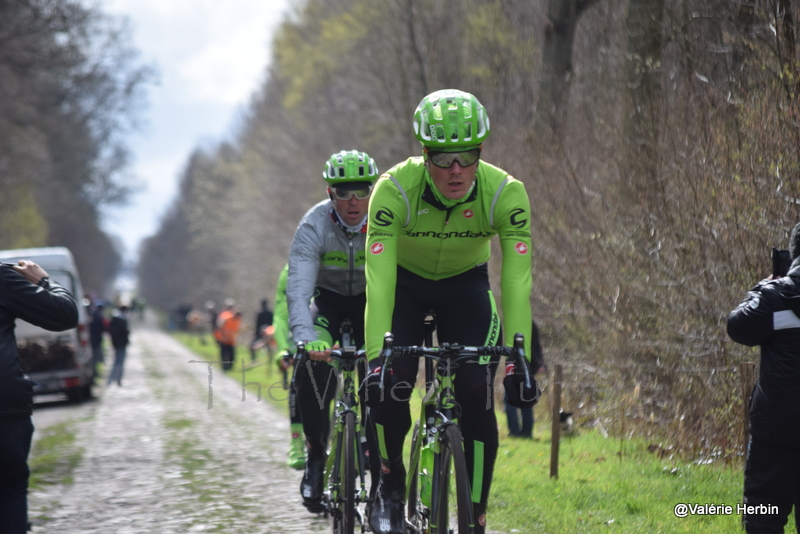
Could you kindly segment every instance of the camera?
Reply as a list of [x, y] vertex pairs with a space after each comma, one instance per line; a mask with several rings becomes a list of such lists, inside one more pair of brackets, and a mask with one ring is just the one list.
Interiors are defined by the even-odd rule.
[[788, 250], [772, 248], [772, 273], [775, 278], [783, 277], [787, 275], [792, 262], [791, 256]]

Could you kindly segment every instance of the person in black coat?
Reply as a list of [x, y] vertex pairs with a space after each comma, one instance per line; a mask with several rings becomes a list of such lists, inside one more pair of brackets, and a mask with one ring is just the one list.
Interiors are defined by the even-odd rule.
[[800, 532], [800, 514], [796, 508], [800, 499], [800, 223], [791, 232], [789, 247], [792, 263], [787, 276], [777, 278], [773, 276], [761, 281], [749, 291], [748, 296], [728, 315], [727, 332], [733, 341], [749, 346], [760, 345], [761, 353], [759, 374], [750, 405], [750, 439], [745, 468], [743, 522], [748, 533], [782, 533], [791, 511], [795, 506], [795, 525]]
[[[509, 436], [533, 439], [534, 415], [533, 406], [529, 406], [522, 408], [516, 407], [509, 403], [507, 394], [504, 394], [504, 409], [507, 420]], [[532, 320], [531, 341], [530, 369], [535, 373], [543, 373], [546, 369], [543, 356], [538, 326]]]
[[115, 381], [120, 387], [124, 370], [127, 348], [129, 344], [129, 336], [128, 307], [122, 304], [114, 313], [109, 323], [108, 330], [115, 356], [114, 363], [111, 372], [108, 377], [108, 385]]
[[[268, 299], [262, 299], [260, 305], [260, 309], [256, 315], [255, 324], [255, 330], [253, 339], [250, 345], [251, 357], [252, 362], [256, 360], [256, 350], [254, 347], [261, 340], [264, 333], [264, 329], [268, 326], [272, 325], [273, 321], [273, 312], [268, 308]], [[265, 348], [269, 356], [270, 362], [272, 359], [272, 350], [269, 344], [265, 344]]]
[[79, 319], [77, 304], [68, 291], [56, 283], [50, 281], [46, 271], [34, 262], [22, 260], [16, 265], [0, 264], [0, 465], [3, 471], [0, 477], [0, 530], [5, 534], [24, 534], [27, 530], [27, 491], [29, 472], [27, 463], [33, 432], [32, 414], [33, 406], [33, 381], [20, 369], [16, 337], [14, 331], [16, 318], [52, 331], [61, 331], [76, 327]]
[[91, 317], [89, 325], [89, 335], [92, 353], [93, 371], [93, 377], [97, 377], [98, 373], [98, 367], [100, 363], [104, 363], [103, 340], [107, 327], [107, 321], [105, 317], [105, 305], [101, 302], [96, 301], [91, 312]]

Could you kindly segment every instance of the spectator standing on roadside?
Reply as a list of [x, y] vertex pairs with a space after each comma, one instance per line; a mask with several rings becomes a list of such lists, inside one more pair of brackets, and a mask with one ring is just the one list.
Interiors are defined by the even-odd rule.
[[759, 374], [750, 405], [750, 438], [744, 474], [744, 504], [757, 510], [764, 510], [764, 506], [777, 506], [778, 513], [745, 513], [742, 518], [747, 533], [782, 533], [793, 506], [795, 510], [795, 527], [800, 532], [800, 512], [797, 507], [800, 500], [800, 223], [791, 232], [789, 247], [792, 263], [787, 276], [776, 278], [772, 276], [761, 281], [750, 290], [747, 296], [728, 316], [727, 331], [733, 341], [749, 346], [760, 345], [761, 352]]
[[61, 331], [76, 327], [78, 322], [78, 309], [75, 301], [68, 291], [56, 283], [50, 281], [46, 271], [32, 261], [22, 260], [16, 265], [0, 264], [0, 464], [2, 471], [0, 478], [0, 531], [4, 534], [26, 534], [28, 525], [27, 512], [27, 486], [30, 472], [27, 463], [33, 432], [31, 416], [33, 407], [33, 382], [19, 367], [17, 344], [14, 332], [15, 320], [19, 318], [37, 326], [53, 331]]
[[113, 367], [108, 377], [108, 385], [115, 381], [120, 387], [123, 374], [127, 348], [129, 344], [129, 338], [128, 307], [122, 304], [113, 314], [109, 324], [108, 329], [115, 357]]
[[[516, 407], [508, 402], [508, 397], [504, 393], [504, 404], [508, 427], [509, 436], [532, 439], [533, 435], [533, 429], [535, 420], [534, 415], [533, 406], [521, 407]], [[530, 369], [536, 373], [540, 373], [545, 371], [542, 348], [540, 343], [539, 330], [535, 322], [532, 321], [531, 344], [530, 365]]]
[[234, 361], [238, 335], [241, 327], [242, 313], [234, 308], [235, 304], [233, 299], [228, 298], [224, 302], [224, 310], [218, 314], [216, 324], [215, 337], [220, 346], [220, 356], [223, 370], [231, 370]]
[[[264, 334], [264, 328], [273, 324], [273, 312], [268, 308], [268, 299], [262, 299], [260, 309], [256, 315], [254, 336], [250, 347], [251, 357], [251, 361], [256, 361], [256, 349], [254, 348], [255, 344], [259, 342]], [[263, 346], [272, 360], [272, 350], [270, 344], [268, 343]]]
[[98, 373], [98, 365], [104, 361], [103, 346], [103, 339], [107, 326], [107, 320], [105, 317], [105, 308], [104, 304], [100, 302], [96, 302], [91, 313], [91, 319], [89, 325], [89, 334], [92, 354], [93, 376], [96, 377]]
[[216, 329], [216, 325], [218, 312], [217, 311], [215, 302], [211, 300], [205, 301], [204, 307], [208, 323], [209, 331], [213, 337]]

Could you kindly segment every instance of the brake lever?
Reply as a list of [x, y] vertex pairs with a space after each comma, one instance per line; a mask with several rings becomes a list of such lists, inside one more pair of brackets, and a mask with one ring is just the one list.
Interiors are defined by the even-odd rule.
[[305, 343], [302, 341], [298, 341], [296, 344], [297, 349], [296, 350], [294, 358], [295, 372], [292, 373], [291, 386], [295, 390], [296, 378], [297, 374], [296, 370], [302, 365], [303, 357], [306, 353], [305, 347]]
[[386, 367], [391, 364], [393, 357], [393, 349], [394, 337], [392, 333], [388, 332], [384, 336], [384, 342], [380, 354], [380, 388], [383, 389]]
[[521, 369], [524, 376], [524, 384], [526, 388], [532, 388], [531, 378], [528, 364], [525, 356], [524, 335], [518, 332], [514, 337], [515, 363], [515, 367], [517, 370]]

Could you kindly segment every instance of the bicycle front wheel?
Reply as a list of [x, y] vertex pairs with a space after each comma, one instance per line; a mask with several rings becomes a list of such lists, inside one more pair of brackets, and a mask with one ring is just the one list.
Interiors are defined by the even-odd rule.
[[407, 517], [412, 526], [422, 531], [424, 523], [423, 506], [418, 492], [420, 488], [419, 479], [420, 447], [417, 443], [421, 443], [420, 428], [420, 421], [417, 421], [414, 427], [411, 445], [411, 453], [407, 478]]
[[434, 456], [434, 478], [432, 482], [432, 494], [430, 528], [430, 534], [469, 534], [474, 526], [470, 485], [460, 429], [454, 425], [447, 425], [440, 437], [440, 452]]
[[334, 511], [332, 515], [334, 534], [354, 534], [356, 517], [356, 464], [358, 451], [356, 429], [355, 416], [354, 412], [347, 412], [343, 415], [344, 419], [342, 430], [342, 443], [337, 452], [340, 456], [338, 460], [339, 469], [338, 480], [339, 489]]

